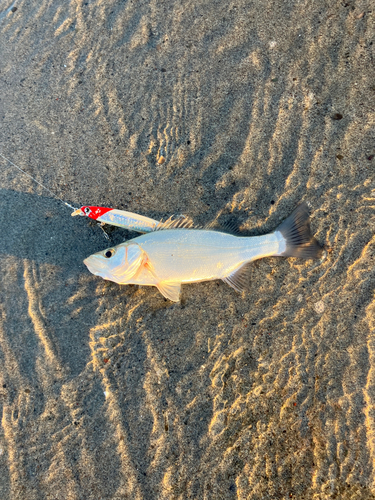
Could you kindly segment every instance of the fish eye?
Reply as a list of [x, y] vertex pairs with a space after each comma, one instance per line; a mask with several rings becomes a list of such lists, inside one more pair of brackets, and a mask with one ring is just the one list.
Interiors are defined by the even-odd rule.
[[107, 250], [104, 255], [105, 255], [106, 259], [107, 258], [113, 257], [112, 256], [114, 252], [114, 251], [110, 249], [111, 250]]
[[89, 214], [91, 211], [89, 207], [85, 207], [84, 210], [85, 214]]

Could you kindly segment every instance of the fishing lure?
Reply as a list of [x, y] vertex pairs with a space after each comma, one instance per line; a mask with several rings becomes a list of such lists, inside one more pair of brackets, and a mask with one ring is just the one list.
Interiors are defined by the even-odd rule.
[[135, 213], [110, 208], [93, 206], [82, 206], [81, 208], [74, 211], [70, 216], [86, 216], [102, 224], [107, 224], [124, 228], [142, 233], [152, 232], [161, 222]]
[[146, 233], [154, 231], [162, 225], [165, 228], [170, 227], [176, 223], [176, 221], [184, 221], [186, 225], [192, 224], [191, 219], [183, 215], [171, 216], [165, 221], [160, 221], [134, 213], [111, 208], [92, 206], [83, 206], [79, 209], [77, 209], [70, 215], [75, 216], [86, 216], [100, 223], [101, 226], [107, 224], [116, 226], [141, 233]]
[[[59, 196], [5, 156], [0, 152], [0, 156], [21, 172], [27, 176], [69, 208], [73, 210], [72, 216], [80, 215], [89, 217], [94, 220], [100, 223], [101, 226], [108, 224], [143, 233], [153, 231], [161, 222], [144, 216], [133, 213], [110, 208], [91, 206], [83, 206], [79, 208], [74, 207], [60, 198]], [[107, 234], [102, 227], [105, 236], [108, 240], [109, 238]], [[167, 222], [173, 220], [170, 217]]]
[[120, 284], [134, 284], [156, 286], [165, 298], [179, 302], [181, 284], [221, 279], [240, 293], [247, 288], [250, 262], [260, 258], [270, 256], [288, 256], [306, 258], [318, 258], [323, 250], [311, 234], [307, 204], [303, 203], [273, 232], [262, 236], [244, 237], [206, 229], [191, 229], [191, 221], [178, 220], [157, 225], [156, 230], [90, 256], [83, 261], [92, 274]]

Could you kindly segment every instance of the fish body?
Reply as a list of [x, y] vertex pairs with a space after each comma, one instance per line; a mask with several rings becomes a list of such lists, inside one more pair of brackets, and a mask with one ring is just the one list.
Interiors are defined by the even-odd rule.
[[136, 238], [129, 244], [137, 244], [145, 254], [152, 267], [153, 274], [162, 281], [169, 281], [185, 283], [191, 283], [224, 278], [245, 263], [259, 258], [277, 254], [286, 249], [281, 233], [272, 233], [264, 236], [250, 237], [240, 237], [225, 233], [209, 230], [181, 229], [159, 230]]
[[204, 229], [186, 229], [180, 219], [176, 221], [174, 229], [170, 224], [159, 225], [157, 230], [92, 255], [84, 261], [90, 272], [105, 279], [121, 284], [155, 285], [163, 295], [173, 301], [179, 301], [181, 284], [221, 279], [241, 293], [245, 289], [248, 282], [249, 264], [256, 259], [271, 256], [293, 256], [307, 258], [318, 257], [322, 250], [311, 235], [306, 204], [302, 204], [273, 232], [262, 236], [246, 237], [233, 235], [222, 232]]
[[[225, 279], [246, 263], [249, 263], [258, 258], [279, 254], [286, 246], [280, 233], [275, 232], [267, 235], [255, 237], [239, 237], [229, 234], [210, 230], [188, 229], [170, 229], [157, 231], [140, 236], [106, 251], [93, 255], [84, 261], [89, 270], [94, 274], [106, 279], [122, 284], [133, 284], [157, 286], [164, 296], [178, 302], [181, 284], [221, 279]], [[110, 258], [106, 257], [106, 253], [111, 253]]]

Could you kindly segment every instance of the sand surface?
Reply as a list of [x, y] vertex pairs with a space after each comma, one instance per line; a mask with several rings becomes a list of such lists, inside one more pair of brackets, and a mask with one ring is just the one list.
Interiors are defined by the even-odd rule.
[[[375, 5], [372, 0], [313, 1], [187, 0], [68, 0], [0, 0], [0, 151], [73, 206], [84, 204], [122, 208], [158, 219], [183, 212], [199, 223], [236, 220], [244, 234], [253, 235], [272, 231], [302, 199], [310, 202], [313, 233], [327, 249], [322, 261], [270, 258], [254, 262], [249, 293], [242, 296], [220, 281], [183, 286], [181, 304], [171, 304], [154, 287], [120, 286], [92, 276], [82, 262], [85, 257], [108, 246], [101, 230], [86, 218], [71, 218], [69, 209], [0, 158], [0, 499], [120, 500], [189, 499], [375, 499], [375, 301], [374, 297], [375, 119]], [[113, 245], [136, 235], [117, 228], [109, 231]]]

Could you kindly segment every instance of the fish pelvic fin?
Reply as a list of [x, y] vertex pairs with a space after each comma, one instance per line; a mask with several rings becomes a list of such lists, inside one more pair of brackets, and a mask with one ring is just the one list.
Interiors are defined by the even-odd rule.
[[156, 285], [161, 294], [166, 298], [174, 302], [179, 302], [180, 298], [181, 287], [181, 283], [179, 282], [173, 282], [163, 281], [165, 282], [161, 282]]
[[277, 255], [284, 256], [295, 257], [309, 259], [322, 257], [322, 249], [317, 241], [312, 235], [310, 225], [308, 205], [305, 203], [301, 203], [286, 220], [283, 221], [276, 230], [281, 234], [285, 241], [285, 250]]
[[238, 292], [241, 293], [249, 289], [250, 276], [251, 268], [251, 263], [246, 263], [226, 277], [221, 280], [233, 288]]
[[175, 219], [174, 216], [169, 217], [166, 221], [158, 223], [153, 230], [153, 231], [157, 231], [169, 229], [191, 229], [195, 228], [192, 219], [188, 217], [182, 215], [178, 215]]

